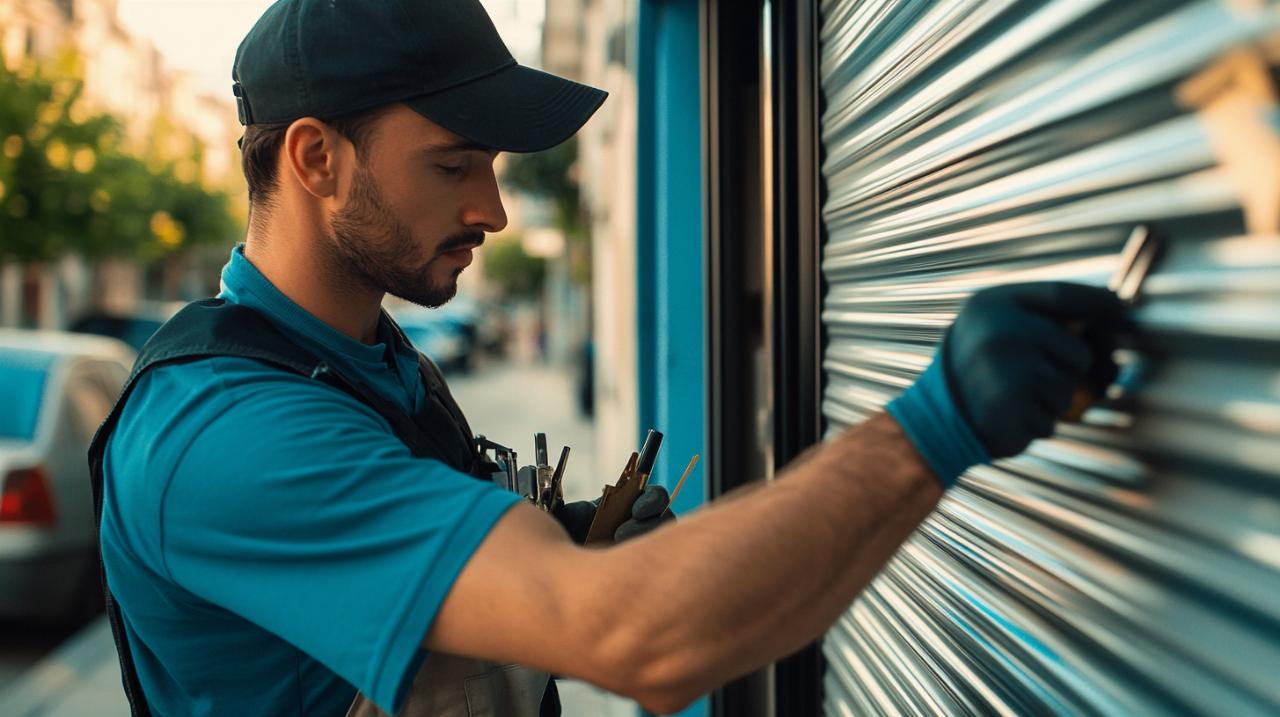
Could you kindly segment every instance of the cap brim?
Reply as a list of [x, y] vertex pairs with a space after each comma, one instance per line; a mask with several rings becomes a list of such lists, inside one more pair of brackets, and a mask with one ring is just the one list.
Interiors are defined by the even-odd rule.
[[434, 122], [468, 140], [496, 150], [521, 153], [544, 150], [564, 142], [581, 128], [608, 97], [604, 91], [515, 63], [499, 71], [451, 88], [405, 100], [405, 104]]

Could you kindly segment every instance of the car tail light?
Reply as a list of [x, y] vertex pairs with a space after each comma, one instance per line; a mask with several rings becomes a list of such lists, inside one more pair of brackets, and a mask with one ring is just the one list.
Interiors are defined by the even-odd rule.
[[4, 477], [2, 490], [0, 494], [0, 523], [52, 524], [55, 519], [54, 507], [45, 469], [40, 466], [13, 470]]

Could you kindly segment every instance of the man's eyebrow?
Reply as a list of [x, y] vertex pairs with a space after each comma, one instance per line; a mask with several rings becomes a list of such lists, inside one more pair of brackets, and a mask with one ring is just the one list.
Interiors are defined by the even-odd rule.
[[467, 140], [451, 141], [426, 145], [419, 151], [423, 154], [427, 154], [469, 151], [476, 151], [488, 153], [496, 152], [492, 148]]

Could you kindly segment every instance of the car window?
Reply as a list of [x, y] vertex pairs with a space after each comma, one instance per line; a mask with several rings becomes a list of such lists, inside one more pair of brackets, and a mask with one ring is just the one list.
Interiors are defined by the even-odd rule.
[[32, 440], [37, 429], [45, 387], [50, 370], [57, 357], [51, 353], [15, 348], [0, 349], [0, 407], [0, 438], [24, 440]]
[[83, 318], [73, 323], [71, 330], [75, 332], [96, 334], [116, 338], [129, 344], [136, 350], [140, 350], [153, 333], [163, 325], [163, 321], [154, 318], [95, 315]]
[[110, 394], [114, 399], [119, 393], [130, 374], [129, 368], [116, 362], [106, 361], [93, 361], [89, 366], [90, 372], [101, 385], [106, 393]]
[[87, 445], [112, 408], [115, 397], [114, 392], [109, 392], [98, 379], [91, 373], [81, 370], [76, 373], [67, 384], [67, 398], [71, 405], [77, 435]]

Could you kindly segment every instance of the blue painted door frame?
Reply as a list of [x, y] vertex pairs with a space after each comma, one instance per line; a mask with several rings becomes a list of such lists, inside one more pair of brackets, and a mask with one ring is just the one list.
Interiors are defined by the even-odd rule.
[[[696, 0], [641, 0], [639, 5], [637, 75], [638, 90], [637, 213], [637, 288], [638, 406], [641, 435], [652, 426], [666, 436], [654, 476], [669, 482], [676, 479], [693, 453], [704, 453], [706, 439], [703, 178], [700, 67], [699, 9]], [[686, 511], [704, 503], [708, 489], [700, 467], [690, 476], [677, 501], [676, 510]]]
[[[662, 431], [666, 437], [653, 475], [670, 489], [693, 453], [705, 454], [707, 445], [705, 344], [706, 339], [702, 128], [699, 3], [695, 0], [639, 0], [637, 35], [638, 134], [637, 159], [637, 342], [639, 443], [648, 427]], [[674, 506], [677, 513], [687, 512], [706, 502], [708, 487], [701, 465], [688, 478]], [[680, 714], [703, 717], [710, 711], [705, 697]]]

